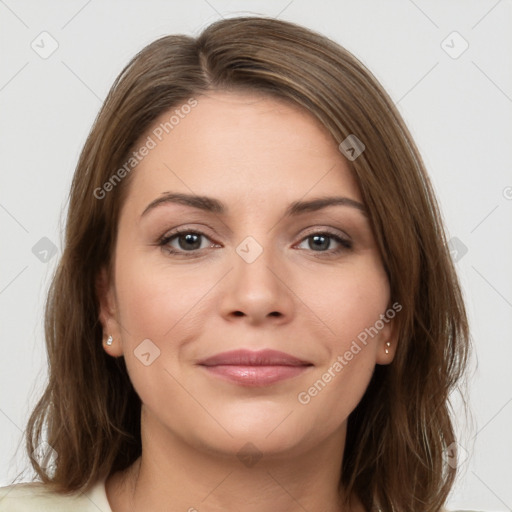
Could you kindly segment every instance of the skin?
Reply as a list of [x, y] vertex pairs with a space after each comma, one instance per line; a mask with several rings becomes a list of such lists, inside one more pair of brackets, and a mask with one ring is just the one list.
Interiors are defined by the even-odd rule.
[[[345, 442], [347, 418], [365, 392], [376, 364], [390, 364], [397, 344], [391, 321], [306, 405], [299, 403], [297, 396], [315, 383], [366, 327], [372, 327], [389, 306], [389, 285], [367, 215], [355, 207], [339, 205], [289, 218], [282, 216], [290, 202], [328, 196], [343, 196], [362, 203], [361, 194], [346, 161], [329, 134], [310, 113], [276, 99], [251, 93], [216, 91], [196, 98], [199, 104], [142, 160], [132, 174], [129, 192], [120, 214], [113, 277], [102, 272], [98, 279], [101, 319], [105, 333], [113, 335], [114, 343], [103, 348], [112, 357], [124, 356], [130, 377], [142, 401], [142, 456], [130, 468], [107, 479], [106, 490], [113, 512], [149, 510], [204, 511], [364, 511], [356, 498], [347, 506], [342, 503], [337, 490]], [[302, 374], [266, 387], [244, 387], [209, 374], [196, 363], [203, 358], [236, 348], [281, 350], [313, 364]], [[209, 213], [184, 205], [164, 203], [140, 216], [151, 202], [168, 192], [192, 193], [217, 198], [229, 208], [226, 214]], [[182, 254], [176, 255], [158, 245], [158, 239], [177, 228], [203, 232], [196, 245], [178, 237], [167, 244]], [[145, 338], [159, 348], [161, 354], [147, 367], [133, 353]], [[250, 235], [264, 251], [250, 264], [235, 250]], [[236, 453], [249, 441], [262, 456], [252, 467], [242, 462]], [[319, 249], [310, 236], [326, 229], [351, 241], [353, 248], [346, 248], [333, 238], [322, 239]], [[167, 112], [152, 127], [170, 119]], [[392, 343], [386, 355], [386, 340]], [[152, 128], [139, 141], [145, 141]]]

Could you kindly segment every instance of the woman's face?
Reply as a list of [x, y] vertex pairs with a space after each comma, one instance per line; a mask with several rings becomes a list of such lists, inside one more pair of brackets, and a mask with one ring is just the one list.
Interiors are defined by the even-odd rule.
[[[386, 311], [389, 307], [389, 286], [357, 184], [336, 144], [309, 113], [271, 98], [252, 94], [216, 92], [162, 115], [136, 145], [141, 161], [132, 172], [130, 188], [120, 216], [113, 277], [101, 299], [101, 315], [106, 334], [113, 334], [114, 344], [104, 348], [112, 356], [124, 356], [131, 380], [143, 403], [144, 426], [210, 452], [235, 454], [248, 442], [265, 455], [305, 452], [331, 437], [343, 442], [347, 417], [363, 396], [376, 364], [391, 363], [395, 345]], [[267, 350], [280, 351], [291, 357], [260, 357], [244, 359], [243, 355], [206, 361], [216, 355], [242, 349], [251, 353]], [[338, 203], [316, 208], [316, 199], [336, 198]], [[173, 193], [209, 199], [173, 200]]]

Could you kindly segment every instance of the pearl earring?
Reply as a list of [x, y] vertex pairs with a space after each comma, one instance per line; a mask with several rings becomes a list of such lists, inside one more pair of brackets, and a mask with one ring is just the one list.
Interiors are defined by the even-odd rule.
[[392, 344], [388, 341], [387, 343], [386, 341], [386, 345], [385, 352], [387, 354], [389, 354], [389, 348], [391, 345]]
[[111, 346], [113, 342], [113, 337], [110, 335], [109, 335], [107, 340], [106, 343], [109, 346]]

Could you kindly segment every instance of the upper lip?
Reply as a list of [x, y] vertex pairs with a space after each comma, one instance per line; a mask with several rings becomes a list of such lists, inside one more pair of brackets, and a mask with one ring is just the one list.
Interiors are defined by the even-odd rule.
[[312, 365], [309, 361], [303, 360], [283, 352], [269, 349], [258, 351], [254, 351], [242, 349], [220, 353], [200, 361], [198, 364], [205, 366], [229, 365], [244, 366], [303, 366]]

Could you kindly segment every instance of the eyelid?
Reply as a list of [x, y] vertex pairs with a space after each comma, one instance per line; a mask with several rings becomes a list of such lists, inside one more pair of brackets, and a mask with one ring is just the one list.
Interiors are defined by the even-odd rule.
[[[323, 227], [318, 225], [316, 226], [307, 228], [301, 233], [301, 237], [297, 242], [302, 242], [305, 237], [317, 234], [328, 234], [346, 239], [347, 241], [352, 242], [351, 237], [344, 231], [338, 228], [328, 227], [327, 226]], [[213, 231], [213, 228], [207, 225], [203, 225], [199, 228], [196, 228], [191, 225], [184, 225], [186, 226], [181, 226], [167, 230], [160, 236], [158, 240], [162, 240], [176, 235], [182, 233], [194, 233], [203, 236], [213, 242], [218, 243], [213, 240], [213, 237], [203, 231], [205, 226]]]
[[199, 234], [209, 239], [213, 237], [204, 231], [209, 231], [214, 232], [215, 230], [206, 224], [200, 224], [199, 227], [195, 227], [195, 225], [191, 225], [179, 226], [175, 228], [170, 228], [164, 231], [162, 235], [159, 238], [159, 240], [182, 233], [194, 233]]
[[352, 238], [344, 231], [337, 228], [317, 226], [311, 228], [307, 228], [305, 232], [302, 235], [301, 242], [305, 237], [320, 233], [323, 234], [327, 234], [340, 237], [348, 241], [352, 242]]
[[205, 230], [188, 227], [181, 227], [183, 226], [177, 228], [166, 231], [163, 235], [159, 237], [157, 242], [160, 244], [167, 243], [173, 238], [174, 238], [181, 234], [195, 234], [204, 238], [212, 242], [212, 245], [219, 245], [211, 236], [203, 231]]

